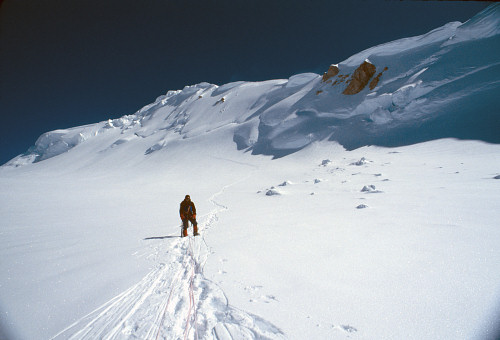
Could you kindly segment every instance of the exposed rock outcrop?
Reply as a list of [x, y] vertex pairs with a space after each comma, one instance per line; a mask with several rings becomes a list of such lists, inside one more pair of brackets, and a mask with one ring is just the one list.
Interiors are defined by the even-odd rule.
[[338, 65], [334, 64], [333, 64], [329, 67], [328, 71], [323, 74], [323, 82], [325, 82], [329, 80], [331, 78], [336, 76], [339, 72], [339, 70]]
[[334, 86], [341, 83], [345, 82], [349, 75], [348, 74], [344, 75], [340, 74], [341, 75], [338, 75], [337, 79], [333, 82], [332, 86]]
[[347, 95], [351, 95], [356, 94], [363, 90], [369, 82], [372, 77], [376, 71], [376, 67], [368, 61], [366, 59], [354, 72], [352, 76], [349, 80], [349, 84], [343, 92], [343, 94]]
[[384, 72], [388, 70], [388, 67], [385, 67], [382, 72], [381, 72], [374, 78], [372, 80], [369, 85], [370, 90], [373, 90], [378, 84], [381, 77]]

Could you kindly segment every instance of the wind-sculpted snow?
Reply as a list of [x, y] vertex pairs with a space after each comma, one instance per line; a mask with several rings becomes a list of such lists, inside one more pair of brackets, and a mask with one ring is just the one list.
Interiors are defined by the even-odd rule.
[[[232, 130], [233, 141], [238, 149], [278, 157], [285, 156], [319, 140], [337, 141], [349, 150], [366, 145], [399, 146], [446, 137], [481, 140], [500, 144], [499, 81], [500, 67], [500, 5], [494, 4], [465, 23], [450, 23], [423, 35], [398, 40], [367, 49], [338, 64], [338, 74], [326, 79], [312, 73], [295, 75], [286, 80], [273, 80], [262, 82], [236, 82], [218, 86], [206, 83], [186, 87], [182, 90], [170, 91], [134, 114], [119, 119], [84, 127], [55, 131], [44, 134], [28, 152], [7, 163], [15, 166], [44, 160], [68, 151], [89, 139], [118, 128], [121, 135], [113, 145], [120, 147], [134, 135], [148, 140], [148, 145], [142, 152], [147, 155], [160, 151], [176, 140], [203, 136], [221, 128]], [[353, 74], [361, 64], [368, 65], [371, 71], [361, 88], [344, 95], [346, 89], [353, 81]]]

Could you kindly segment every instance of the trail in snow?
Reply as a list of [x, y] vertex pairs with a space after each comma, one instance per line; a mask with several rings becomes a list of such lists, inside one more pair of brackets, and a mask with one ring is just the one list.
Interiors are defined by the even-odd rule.
[[201, 237], [191, 237], [165, 240], [158, 245], [151, 257], [156, 264], [154, 269], [136, 284], [55, 335], [51, 339], [164, 339], [253, 339], [257, 338], [272, 339], [281, 339], [285, 336], [278, 328], [257, 316], [247, 313], [229, 305], [227, 297], [218, 285], [204, 277], [203, 270], [211, 251], [203, 236], [218, 221], [218, 214], [228, 208], [216, 200], [227, 188], [239, 182], [228, 185], [209, 199], [216, 208], [203, 217], [200, 226]]

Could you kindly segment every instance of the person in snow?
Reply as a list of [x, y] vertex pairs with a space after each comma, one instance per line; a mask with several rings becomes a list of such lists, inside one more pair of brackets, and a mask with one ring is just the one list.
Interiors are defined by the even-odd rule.
[[187, 230], [188, 226], [188, 222], [192, 222], [194, 232], [193, 233], [195, 237], [199, 235], [197, 226], [196, 215], [196, 209], [194, 204], [191, 200], [189, 195], [186, 195], [184, 200], [180, 204], [180, 208], [179, 213], [183, 224], [182, 237], [188, 236]]

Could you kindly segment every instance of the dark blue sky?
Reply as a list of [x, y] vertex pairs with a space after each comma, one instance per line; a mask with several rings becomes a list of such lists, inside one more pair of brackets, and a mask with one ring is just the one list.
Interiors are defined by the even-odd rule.
[[353, 54], [375, 45], [400, 38], [422, 34], [451, 21], [465, 21], [489, 5], [489, 2], [431, 2], [403, 1], [261, 0], [207, 0], [203, 1], [183, 0], [111, 0], [99, 1], [77, 0], [0, 0], [0, 164], [27, 150], [43, 132], [92, 123], [133, 113], [167, 91], [206, 81], [219, 85], [238, 80], [254, 81], [289, 77], [294, 74], [305, 72], [323, 73], [331, 63], [341, 62]]

